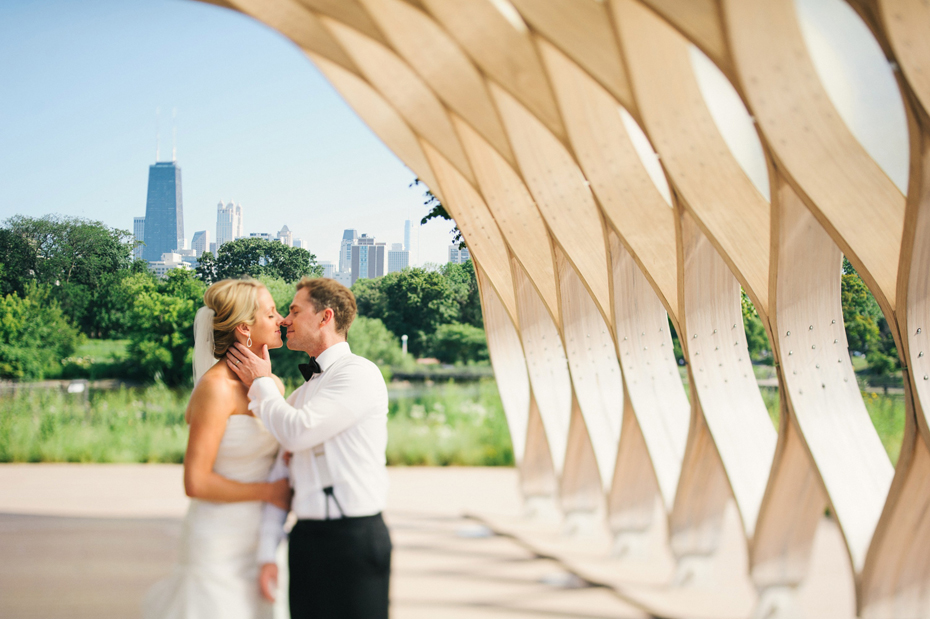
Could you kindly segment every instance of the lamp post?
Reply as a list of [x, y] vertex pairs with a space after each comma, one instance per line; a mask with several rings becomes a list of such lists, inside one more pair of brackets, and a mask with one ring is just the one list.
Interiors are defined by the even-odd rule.
[[402, 351], [405, 356], [407, 353], [407, 348], [408, 336], [405, 334], [401, 336], [402, 344]]

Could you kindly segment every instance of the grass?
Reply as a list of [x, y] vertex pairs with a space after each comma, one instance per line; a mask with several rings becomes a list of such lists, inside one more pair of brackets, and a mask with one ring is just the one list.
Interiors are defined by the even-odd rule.
[[[184, 414], [190, 390], [171, 390], [159, 384], [142, 389], [93, 390], [88, 394], [69, 394], [53, 389], [22, 390], [11, 396], [0, 399], [0, 462], [144, 462], [182, 463], [188, 435]], [[513, 457], [510, 439], [495, 383], [489, 379], [472, 385], [445, 384], [422, 390], [392, 390], [389, 414], [388, 463], [394, 465], [513, 465]]]

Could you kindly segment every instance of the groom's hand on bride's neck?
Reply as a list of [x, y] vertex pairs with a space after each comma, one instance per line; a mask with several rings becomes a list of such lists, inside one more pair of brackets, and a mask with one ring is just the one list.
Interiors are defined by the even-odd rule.
[[256, 378], [272, 377], [270, 356], [267, 346], [263, 346], [261, 358], [241, 343], [237, 343], [228, 349], [226, 356], [226, 363], [245, 385], [250, 387]]

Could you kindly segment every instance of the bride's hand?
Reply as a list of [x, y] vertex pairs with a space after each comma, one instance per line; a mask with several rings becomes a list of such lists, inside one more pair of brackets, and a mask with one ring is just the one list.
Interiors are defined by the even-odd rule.
[[275, 592], [277, 588], [278, 574], [278, 566], [274, 563], [266, 563], [261, 566], [259, 577], [259, 584], [261, 595], [269, 602], [273, 603], [275, 600]]
[[271, 490], [268, 502], [277, 507], [286, 511], [290, 510], [291, 499], [293, 494], [287, 478], [269, 483]]

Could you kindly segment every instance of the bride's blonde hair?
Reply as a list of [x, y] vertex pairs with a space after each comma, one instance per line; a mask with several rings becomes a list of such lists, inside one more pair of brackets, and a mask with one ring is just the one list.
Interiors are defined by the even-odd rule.
[[253, 325], [258, 307], [258, 292], [265, 286], [254, 279], [226, 279], [212, 284], [204, 294], [204, 305], [214, 311], [213, 325], [214, 345], [213, 354], [216, 359], [221, 359], [236, 341], [235, 330], [240, 324]]

